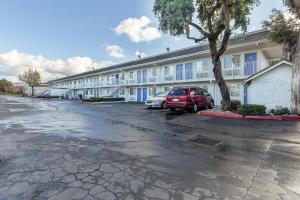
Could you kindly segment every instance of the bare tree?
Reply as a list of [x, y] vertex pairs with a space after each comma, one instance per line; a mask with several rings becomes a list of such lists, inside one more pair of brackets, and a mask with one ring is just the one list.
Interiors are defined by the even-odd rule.
[[34, 87], [38, 86], [41, 82], [41, 80], [40, 73], [36, 70], [34, 70], [30, 68], [30, 69], [24, 71], [22, 75], [19, 75], [19, 79], [27, 84], [31, 87], [32, 92], [32, 96], [34, 96]]

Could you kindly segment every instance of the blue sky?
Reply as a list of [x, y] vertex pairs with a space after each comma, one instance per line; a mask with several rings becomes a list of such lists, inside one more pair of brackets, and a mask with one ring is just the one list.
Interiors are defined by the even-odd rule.
[[[122, 62], [136, 58], [136, 52], [145, 53], [146, 56], [164, 52], [166, 47], [169, 46], [173, 50], [195, 44], [183, 37], [175, 38], [167, 35], [163, 35], [155, 31], [158, 26], [158, 24], [152, 12], [153, 0], [41, 0], [0, 0], [0, 77], [6, 77], [15, 80], [15, 76], [27, 67], [35, 67], [42, 71], [42, 78], [49, 79], [80, 72], [91, 69], [87, 65], [101, 66]], [[261, 0], [261, 5], [254, 9], [251, 18], [251, 23], [249, 27], [249, 31], [260, 29], [262, 20], [266, 19], [270, 13], [273, 7], [285, 10], [280, 0]], [[126, 26], [131, 23], [144, 23], [143, 30], [147, 29], [152, 32], [143, 36], [130, 32], [126, 32]], [[119, 33], [116, 29], [121, 22], [124, 22], [123, 26], [119, 28]], [[43, 65], [48, 68], [43, 70]]]

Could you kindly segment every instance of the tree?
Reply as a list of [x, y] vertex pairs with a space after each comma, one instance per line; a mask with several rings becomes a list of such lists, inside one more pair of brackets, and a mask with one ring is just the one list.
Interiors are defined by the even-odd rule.
[[19, 75], [19, 79], [27, 84], [31, 87], [32, 92], [32, 96], [34, 96], [34, 87], [38, 86], [41, 82], [41, 80], [40, 73], [36, 70], [28, 69], [28, 71], [25, 70], [22, 75]]
[[289, 9], [291, 16], [289, 19], [284, 19], [284, 15], [279, 11], [273, 11], [273, 13], [270, 17], [269, 21], [264, 22], [265, 27], [269, 29], [271, 33], [270, 32], [271, 39], [277, 42], [286, 46], [289, 52], [290, 56], [289, 60], [293, 63], [292, 75], [291, 98], [291, 113], [296, 114], [300, 114], [300, 33], [299, 29], [300, 23], [300, 0], [283, 0], [284, 5], [286, 5]]
[[[174, 36], [186, 34], [187, 38], [193, 40], [197, 43], [206, 40], [208, 41], [213, 65], [213, 73], [222, 95], [222, 105], [225, 110], [230, 109], [230, 96], [228, 88], [222, 74], [221, 62], [220, 57], [226, 51], [230, 35], [236, 30], [240, 30], [246, 33], [249, 22], [248, 14], [249, 15], [254, 5], [258, 5], [260, 0], [155, 0], [153, 11], [156, 16], [159, 20], [159, 28], [164, 33], [169, 33]], [[191, 36], [192, 28], [196, 30], [198, 36]]]
[[12, 94], [14, 91], [14, 86], [12, 82], [5, 79], [1, 79], [3, 80], [0, 80], [0, 93], [8, 94]]
[[290, 16], [285, 15], [282, 11], [275, 9], [273, 9], [271, 14], [268, 20], [263, 21], [263, 27], [269, 30], [269, 38], [273, 41], [283, 45], [283, 58], [291, 62], [294, 60], [296, 51], [298, 35], [299, 35], [299, 28], [300, 24], [298, 19], [292, 15]]

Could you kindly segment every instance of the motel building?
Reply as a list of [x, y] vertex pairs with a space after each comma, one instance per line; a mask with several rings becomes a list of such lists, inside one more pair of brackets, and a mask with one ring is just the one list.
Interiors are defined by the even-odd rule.
[[[57, 95], [60, 90], [60, 94], [69, 99], [84, 99], [94, 97], [114, 96], [123, 97], [128, 101], [143, 102], [150, 96], [159, 92], [169, 91], [172, 87], [181, 86], [199, 86], [206, 89], [213, 97], [216, 105], [220, 105], [222, 100], [219, 88], [214, 78], [212, 70], [213, 66], [210, 58], [209, 45], [203, 44], [168, 52], [102, 68], [54, 80], [48, 82], [52, 91]], [[260, 81], [254, 84], [255, 81], [261, 79], [257, 76], [262, 71], [270, 73], [272, 66], [279, 66], [282, 54], [282, 47], [276, 43], [272, 43], [268, 38], [268, 33], [265, 29], [259, 31], [251, 32], [243, 36], [235, 37], [230, 39], [226, 53], [221, 57], [223, 76], [226, 81], [230, 91], [231, 100], [240, 100], [242, 103], [265, 103], [259, 101], [264, 98], [260, 91], [266, 92], [274, 85], [278, 85], [278, 78], [273, 80], [268, 79], [268, 84], [264, 83], [259, 84]], [[287, 89], [290, 90], [291, 69], [284, 69], [282, 73], [288, 74], [277, 74], [283, 77], [283, 84], [288, 85]], [[280, 95], [285, 91], [278, 93], [278, 88], [275, 88], [271, 91]], [[258, 93], [254, 92], [251, 85], [258, 87]], [[290, 97], [284, 97], [287, 98], [278, 102], [286, 101], [290, 102]], [[251, 97], [249, 100], [247, 93], [251, 88]], [[284, 67], [290, 66], [288, 62], [283, 62]], [[274, 93], [268, 96], [277, 96]], [[251, 98], [256, 101], [251, 102]], [[263, 76], [268, 75], [264, 72]], [[263, 89], [260, 87], [267, 87]]]

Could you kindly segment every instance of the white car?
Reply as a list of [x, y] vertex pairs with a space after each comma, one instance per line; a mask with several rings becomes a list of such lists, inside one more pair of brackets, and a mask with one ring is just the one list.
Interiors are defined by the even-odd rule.
[[168, 93], [169, 92], [161, 92], [159, 93], [158, 93], [148, 98], [146, 102], [145, 103], [145, 108], [161, 108], [166, 109], [166, 97]]

